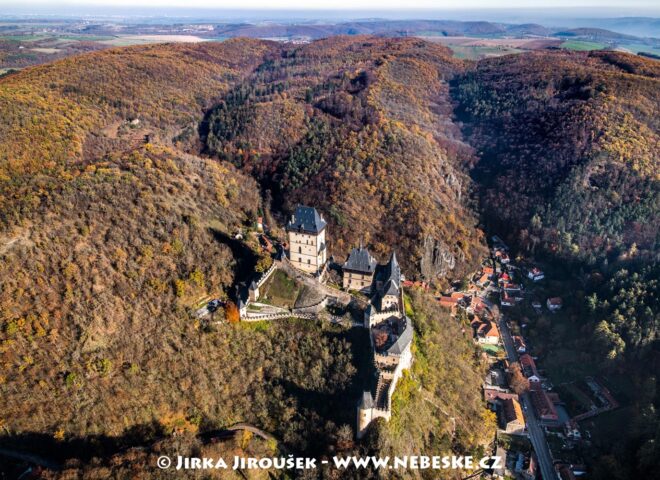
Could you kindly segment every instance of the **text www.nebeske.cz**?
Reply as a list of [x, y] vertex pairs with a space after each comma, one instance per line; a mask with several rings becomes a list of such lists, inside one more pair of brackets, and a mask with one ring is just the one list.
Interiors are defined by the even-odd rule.
[[177, 456], [175, 466], [168, 457], [160, 457], [157, 464], [161, 468], [168, 468], [172, 466], [177, 470], [231, 469], [235, 470], [256, 469], [300, 470], [317, 468], [321, 465], [330, 465], [338, 469], [347, 469], [351, 468], [364, 469], [368, 468], [379, 469], [465, 469], [469, 470], [498, 468], [501, 464], [501, 458], [497, 456], [488, 456], [480, 458], [475, 458], [471, 456], [422, 456], [382, 457], [367, 456], [363, 457], [350, 456], [319, 460], [312, 458], [292, 457], [268, 457], [260, 458], [235, 456], [229, 464], [222, 458], [206, 458]]

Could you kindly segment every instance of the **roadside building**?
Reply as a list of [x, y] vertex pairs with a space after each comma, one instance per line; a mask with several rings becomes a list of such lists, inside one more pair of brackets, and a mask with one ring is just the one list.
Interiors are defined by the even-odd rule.
[[510, 295], [505, 291], [503, 290], [500, 296], [500, 302], [501, 306], [505, 306], [507, 307], [514, 306], [516, 301], [514, 297]]
[[483, 319], [476, 317], [470, 322], [474, 332], [474, 336], [478, 343], [484, 344], [497, 345], [500, 340], [500, 335], [499, 330], [495, 322], [487, 319]]
[[442, 296], [437, 299], [440, 306], [442, 307], [451, 309], [452, 311], [456, 311], [457, 308], [459, 304], [460, 299], [448, 296]]
[[558, 414], [556, 408], [539, 382], [530, 382], [530, 391], [529, 391], [533, 406], [538, 417], [542, 420], [548, 422], [557, 422], [558, 418]]
[[534, 361], [532, 357], [528, 354], [524, 354], [519, 357], [519, 362], [524, 375], [532, 382], [540, 382], [540, 375], [539, 375]]
[[502, 401], [503, 408], [502, 411], [505, 428], [505, 432], [509, 434], [515, 434], [519, 435], [525, 433], [525, 421], [519, 401], [515, 398], [510, 398]]
[[533, 281], [535, 282], [540, 281], [544, 279], [544, 272], [539, 269], [540, 268], [534, 267], [528, 271], [528, 278]]
[[562, 299], [559, 297], [551, 297], [553, 298], [548, 298], [546, 303], [548, 310], [553, 311], [557, 311], [561, 309], [563, 304]]

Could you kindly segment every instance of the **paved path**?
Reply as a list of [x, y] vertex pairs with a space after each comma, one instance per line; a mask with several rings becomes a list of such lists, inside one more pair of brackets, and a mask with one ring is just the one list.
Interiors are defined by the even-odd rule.
[[[532, 403], [529, 394], [526, 393], [520, 397], [526, 419], [526, 423], [530, 440], [536, 453], [543, 479], [546, 480], [553, 480], [558, 478], [554, 468], [551, 453], [543, 430], [538, 421], [534, 412]], [[500, 330], [509, 361], [519, 361], [508, 326], [501, 315], [499, 321]]]

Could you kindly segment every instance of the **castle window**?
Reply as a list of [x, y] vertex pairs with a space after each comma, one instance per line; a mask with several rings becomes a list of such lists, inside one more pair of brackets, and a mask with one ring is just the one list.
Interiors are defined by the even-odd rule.
[[299, 253], [302, 253], [302, 248], [303, 247], [299, 246]]

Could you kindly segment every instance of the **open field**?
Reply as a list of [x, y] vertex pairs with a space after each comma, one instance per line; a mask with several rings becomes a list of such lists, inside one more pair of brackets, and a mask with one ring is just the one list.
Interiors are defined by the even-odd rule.
[[165, 43], [180, 42], [199, 43], [207, 40], [197, 36], [189, 35], [127, 35], [123, 36], [118, 36], [112, 39], [99, 41], [98, 43], [115, 46], [125, 46], [152, 43]]
[[512, 54], [522, 53], [524, 51], [542, 49], [553, 46], [558, 46], [561, 42], [561, 40], [550, 38], [492, 38], [460, 37], [434, 36], [422, 36], [421, 38], [435, 43], [439, 43], [449, 47], [457, 58], [472, 60], [477, 60], [482, 58], [495, 57]]
[[469, 60], [477, 60], [482, 58], [495, 57], [504, 55], [521, 53], [525, 50], [505, 47], [495, 47], [473, 46], [449, 45], [448, 46], [454, 53], [457, 58]]
[[551, 46], [556, 46], [560, 44], [560, 40], [553, 38], [490, 38], [447, 36], [425, 36], [424, 39], [435, 43], [440, 43], [449, 46], [453, 45], [483, 47], [500, 47], [524, 49], [536, 49], [545, 48]]
[[571, 50], [582, 51], [597, 50], [605, 48], [606, 46], [605, 44], [596, 42], [591, 42], [576, 40], [571, 40], [563, 42], [560, 46], [562, 48]]
[[53, 54], [57, 53], [61, 51], [61, 49], [55, 48], [48, 48], [45, 47], [41, 48], [34, 48], [30, 49], [30, 50], [41, 53], [49, 54]]

